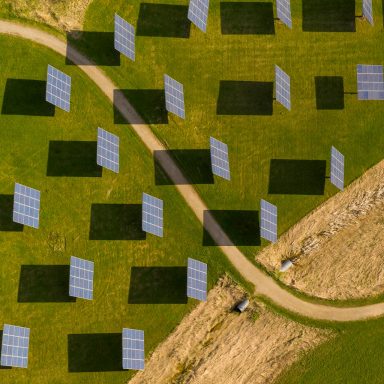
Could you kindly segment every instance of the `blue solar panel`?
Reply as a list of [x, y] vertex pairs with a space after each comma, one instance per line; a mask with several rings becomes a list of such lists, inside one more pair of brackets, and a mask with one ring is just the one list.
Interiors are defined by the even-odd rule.
[[368, 21], [371, 25], [374, 25], [373, 13], [372, 0], [363, 0], [363, 15]]
[[183, 85], [165, 74], [164, 77], [165, 90], [166, 106], [167, 111], [171, 112], [184, 119], [185, 117], [184, 94], [183, 89]]
[[289, 110], [291, 110], [291, 103], [290, 82], [290, 78], [281, 68], [276, 65], [275, 64], [275, 69], [276, 91], [276, 100]]
[[147, 194], [143, 192], [142, 207], [142, 230], [160, 237], [163, 237], [163, 202], [162, 200]]
[[359, 64], [357, 67], [358, 100], [384, 100], [384, 90], [383, 69], [383, 65], [364, 65]]
[[187, 297], [194, 298], [201, 301], [206, 301], [207, 297], [207, 264], [191, 258], [188, 258], [187, 279]]
[[287, 26], [291, 29], [292, 29], [292, 25], [291, 10], [290, 0], [276, 0], [277, 13], [277, 17]]
[[82, 298], [90, 300], [94, 299], [93, 298], [93, 287], [94, 267], [94, 263], [90, 261], [71, 256], [70, 267], [69, 295], [73, 297]]
[[123, 369], [144, 370], [145, 357], [144, 354], [144, 331], [135, 329], [123, 328], [122, 336], [123, 358]]
[[227, 145], [216, 139], [210, 136], [210, 150], [211, 160], [212, 172], [216, 175], [224, 178], [225, 179], [230, 180], [230, 173], [228, 153], [228, 149]]
[[115, 14], [114, 27], [114, 48], [118, 51], [123, 54], [131, 60], [135, 61], [135, 32], [134, 27], [122, 18], [119, 15]]
[[189, 4], [188, 15], [188, 19], [200, 29], [201, 31], [206, 32], [208, 15], [209, 9], [209, 0], [190, 0]]
[[46, 93], [46, 101], [68, 112], [70, 111], [71, 82], [71, 78], [67, 75], [55, 68], [48, 64], [47, 80]]
[[40, 191], [17, 183], [15, 183], [14, 196], [13, 217], [13, 221], [17, 223], [26, 225], [35, 228], [39, 227], [40, 196]]
[[4, 366], [14, 367], [27, 368], [28, 364], [29, 339], [30, 333], [30, 329], [28, 328], [5, 324], [3, 330], [2, 340], [1, 355], [1, 365]]
[[330, 179], [331, 183], [341, 190], [345, 189], [344, 188], [344, 157], [337, 149], [332, 146], [331, 151], [331, 174]]
[[262, 199], [261, 202], [261, 211], [260, 234], [261, 237], [272, 242], [277, 242], [277, 207], [266, 201]]
[[119, 174], [119, 137], [101, 128], [98, 128], [97, 151], [97, 164], [113, 171]]

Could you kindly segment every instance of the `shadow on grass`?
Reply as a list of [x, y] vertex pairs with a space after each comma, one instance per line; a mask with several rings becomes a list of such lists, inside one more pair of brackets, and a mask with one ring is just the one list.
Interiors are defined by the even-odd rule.
[[[154, 151], [155, 179], [155, 185], [169, 185], [192, 184], [214, 184], [214, 179], [211, 167], [211, 163], [210, 150], [204, 149], [187, 149], [185, 150], [162, 150]], [[169, 178], [163, 168], [162, 164], [166, 164], [166, 160], [169, 156], [174, 159], [182, 171], [185, 178], [181, 178], [173, 181]]]
[[221, 31], [223, 35], [244, 34], [242, 35], [251, 34], [255, 35], [260, 34], [275, 34], [274, 18], [273, 7], [273, 3], [253, 2], [220, 2], [221, 22]]
[[76, 298], [69, 296], [69, 283], [70, 265], [22, 265], [21, 268], [19, 281], [18, 302], [23, 303], [68, 302], [75, 302]]
[[49, 149], [47, 169], [47, 176], [64, 177], [102, 177], [102, 167], [96, 164], [97, 146], [97, 141], [49, 141]]
[[0, 194], [0, 231], [19, 232], [23, 231], [24, 226], [21, 224], [13, 222], [13, 213], [14, 195]]
[[[0, 330], [0, 346], [2, 345], [3, 331], [4, 330]], [[6, 366], [1, 366], [0, 364], [0, 370], [3, 369], [12, 369], [12, 367]], [[0, 361], [1, 359], [1, 346], [0, 348]]]
[[269, 189], [268, 194], [286, 194], [309, 195], [323, 195], [324, 193], [326, 173], [326, 160], [301, 160], [279, 159], [272, 159], [270, 163]]
[[18, 115], [41, 116], [51, 117], [55, 115], [55, 106], [45, 101], [46, 93], [46, 81], [37, 80], [15, 79], [7, 79], [4, 94], [2, 108], [2, 114], [7, 115]]
[[68, 334], [68, 372], [93, 372], [122, 371], [122, 333], [99, 333], [97, 334]]
[[[229, 246], [233, 245], [240, 246], [257, 246], [261, 244], [260, 237], [259, 216], [258, 211], [242, 210], [212, 210], [208, 211], [204, 211], [204, 219], [203, 242], [203, 246], [213, 246], [218, 245]], [[225, 238], [217, 244], [214, 241], [208, 231], [211, 222], [210, 215], [213, 216], [232, 242], [228, 242]]]
[[273, 111], [273, 83], [271, 82], [234, 81], [224, 81], [220, 81], [219, 95], [217, 105], [217, 115], [272, 115]]
[[142, 204], [92, 204], [91, 209], [91, 216], [89, 240], [146, 240], [146, 233], [142, 229]]
[[355, 17], [355, 0], [302, 0], [302, 14], [303, 26], [302, 24], [303, 31], [310, 32], [356, 32]]
[[130, 304], [182, 304], [187, 303], [186, 289], [187, 281], [187, 267], [132, 267], [131, 272], [129, 293], [128, 302]]
[[[98, 32], [73, 30], [68, 32], [67, 33], [67, 43], [66, 65], [84, 65], [84, 62], [78, 62], [73, 56], [68, 49], [69, 46], [75, 47], [90, 59], [95, 65], [104, 66], [120, 66], [120, 53], [114, 49], [114, 32]], [[88, 63], [89, 66], [92, 63]]]
[[344, 88], [343, 77], [337, 76], [315, 76], [316, 102], [316, 106], [318, 110], [340, 110], [344, 109]]
[[147, 125], [148, 124], [168, 124], [168, 115], [165, 102], [165, 94], [164, 90], [154, 89], [127, 89], [123, 90], [114, 90], [114, 124], [142, 123], [139, 121], [132, 120], [129, 122], [125, 119], [116, 107], [115, 101], [124, 96], [130, 103]]
[[182, 38], [189, 38], [190, 34], [190, 28], [191, 24], [187, 17], [188, 15], [188, 6], [180, 5], [163, 4], [141, 3], [140, 7], [136, 33], [137, 36], [167, 37]]

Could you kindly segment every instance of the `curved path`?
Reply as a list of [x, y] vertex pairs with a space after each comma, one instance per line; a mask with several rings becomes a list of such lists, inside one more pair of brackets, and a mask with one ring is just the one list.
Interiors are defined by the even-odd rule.
[[[245, 257], [236, 246], [219, 246], [222, 251], [242, 275], [255, 286], [255, 293], [266, 296], [276, 304], [290, 311], [295, 312], [303, 316], [321, 320], [340, 321], [354, 321], [384, 315], [384, 303], [350, 308], [340, 308], [306, 302], [284, 289], [268, 275], [260, 270]], [[13, 35], [28, 39], [47, 47], [68, 58], [79, 66], [96, 84], [113, 104], [113, 91], [118, 88], [104, 73], [101, 69], [95, 66], [84, 56], [71, 47], [67, 48], [67, 44], [58, 38], [38, 29], [24, 26], [16, 23], [0, 20], [0, 33]], [[126, 99], [122, 95], [114, 104], [128, 121], [142, 121], [142, 124], [131, 124], [132, 128], [151, 152], [166, 149], [154, 134], [148, 125], [146, 125]], [[201, 223], [203, 223], [203, 213], [208, 209], [192, 185], [186, 185], [177, 185], [176, 187], [184, 199], [193, 211]], [[224, 238], [227, 245], [231, 241], [211, 215], [206, 222], [206, 227], [213, 239], [220, 243]], [[186, 180], [171, 157], [162, 159], [162, 166], [172, 180]]]

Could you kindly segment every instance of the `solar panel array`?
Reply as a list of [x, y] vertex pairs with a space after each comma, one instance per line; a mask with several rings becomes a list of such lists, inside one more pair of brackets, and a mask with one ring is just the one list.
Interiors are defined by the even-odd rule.
[[98, 128], [97, 149], [97, 164], [113, 171], [119, 174], [119, 137], [101, 128]]
[[330, 179], [331, 183], [341, 190], [345, 189], [344, 188], [344, 157], [336, 148], [332, 146], [331, 151], [331, 172]]
[[373, 13], [372, 0], [363, 0], [363, 15], [368, 21], [371, 25], [374, 25]]
[[358, 98], [360, 100], [384, 100], [384, 90], [383, 69], [383, 65], [365, 65], [359, 64], [357, 67]]
[[93, 299], [93, 288], [94, 266], [93, 262], [72, 256], [71, 255], [70, 266], [69, 296], [80, 298], [91, 300]]
[[209, 0], [190, 0], [189, 4], [188, 15], [188, 19], [200, 29], [201, 31], [206, 32], [208, 15], [209, 9]]
[[210, 136], [210, 150], [211, 160], [212, 172], [216, 175], [228, 180], [230, 180], [230, 173], [228, 153], [228, 146], [222, 142]]
[[201, 301], [206, 301], [207, 295], [207, 264], [191, 258], [188, 258], [187, 279], [187, 297], [194, 298]]
[[71, 82], [71, 77], [65, 74], [59, 70], [48, 64], [47, 80], [46, 91], [46, 101], [68, 112], [70, 111]]
[[135, 61], [135, 31], [133, 26], [122, 18], [119, 15], [115, 14], [114, 25], [114, 48], [118, 51], [123, 54], [131, 60]]
[[184, 94], [183, 89], [183, 85], [175, 80], [169, 76], [165, 74], [164, 77], [165, 89], [166, 107], [167, 111], [171, 112], [184, 119], [185, 117]]
[[28, 328], [5, 324], [3, 330], [2, 340], [1, 355], [1, 366], [27, 368], [28, 364], [29, 339], [30, 333], [30, 329]]
[[162, 200], [147, 194], [143, 192], [142, 205], [142, 230], [160, 237], [163, 237], [163, 202]]
[[29, 226], [35, 228], [39, 227], [40, 196], [40, 191], [23, 185], [21, 184], [15, 183], [14, 195], [13, 216], [13, 221], [17, 223]]
[[291, 110], [291, 103], [290, 82], [290, 78], [279, 66], [275, 65], [275, 70], [276, 92], [276, 100], [289, 110]]
[[291, 7], [290, 1], [291, 0], [276, 0], [277, 16], [283, 23], [291, 29], [292, 29]]
[[274, 205], [262, 199], [261, 202], [261, 212], [260, 235], [261, 237], [272, 242], [277, 242], [277, 207]]
[[123, 369], [144, 370], [144, 331], [135, 329], [123, 328], [122, 336], [123, 356]]

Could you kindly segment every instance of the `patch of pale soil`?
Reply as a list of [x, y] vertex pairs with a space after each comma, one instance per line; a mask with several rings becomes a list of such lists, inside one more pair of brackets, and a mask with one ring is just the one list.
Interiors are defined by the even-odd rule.
[[286, 368], [308, 350], [331, 337], [331, 332], [304, 326], [274, 314], [252, 302], [245, 313], [239, 314], [231, 310], [236, 303], [244, 297], [244, 292], [226, 276], [209, 293], [207, 303], [201, 303], [187, 316], [170, 336], [154, 351], [146, 365], [145, 370], [136, 374], [129, 384], [166, 384], [173, 383], [214, 384], [221, 383], [230, 384], [235, 383], [270, 384]]
[[257, 260], [263, 264], [270, 270], [278, 270], [283, 260], [288, 259], [293, 260], [295, 265], [287, 272], [281, 275], [282, 281], [304, 292], [314, 296], [331, 299], [345, 299], [366, 297], [384, 292], [384, 272], [382, 267], [384, 258], [384, 160], [368, 171], [360, 178], [354, 182], [343, 192], [337, 194], [299, 222], [280, 238], [278, 243], [267, 248], [257, 255]]

